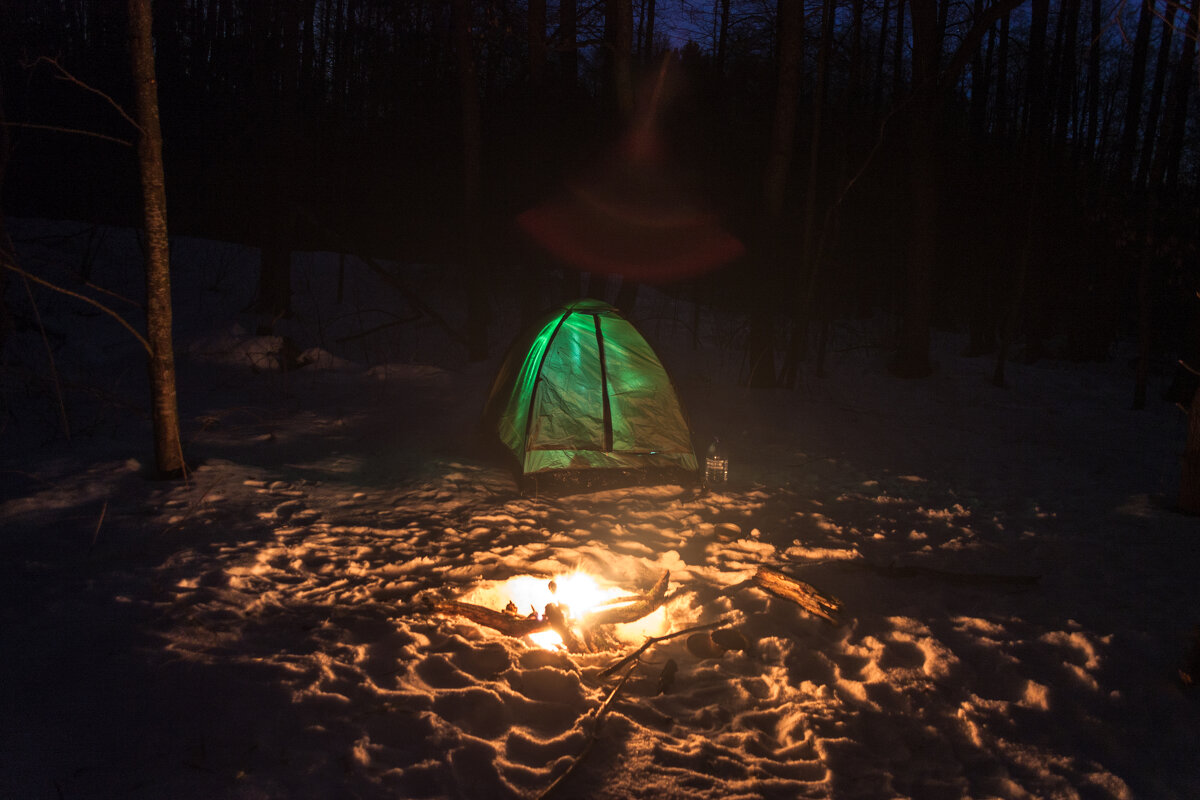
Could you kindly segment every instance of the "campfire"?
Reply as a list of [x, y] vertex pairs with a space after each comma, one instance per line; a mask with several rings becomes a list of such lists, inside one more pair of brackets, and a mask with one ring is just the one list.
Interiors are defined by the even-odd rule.
[[552, 650], [563, 649], [575, 652], [599, 651], [661, 635], [671, 624], [664, 603], [670, 574], [664, 572], [650, 592], [635, 593], [586, 572], [579, 571], [550, 577], [527, 575], [482, 583], [457, 601], [439, 603], [440, 611], [456, 614], [509, 635], [527, 639], [537, 646]]
[[[460, 599], [436, 602], [431, 610], [442, 615], [460, 617], [546, 649], [564, 649], [571, 652], [604, 652], [643, 639], [642, 647], [619, 663], [627, 663], [653, 644], [685, 634], [704, 633], [689, 640], [689, 650], [702, 658], [741, 647], [741, 635], [720, 642], [710, 638], [707, 631], [720, 627], [720, 622], [670, 632], [671, 621], [664, 605], [670, 574], [665, 571], [649, 591], [632, 593], [589, 574], [578, 572], [552, 577], [520, 576], [503, 581], [482, 583]], [[807, 583], [761, 565], [751, 579], [736, 587], [750, 586], [798, 605], [836, 627], [841, 603]]]

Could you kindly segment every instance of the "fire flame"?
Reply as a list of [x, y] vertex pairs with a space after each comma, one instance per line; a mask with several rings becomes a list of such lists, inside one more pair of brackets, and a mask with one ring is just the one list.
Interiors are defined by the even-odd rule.
[[[521, 616], [533, 614], [542, 617], [548, 604], [559, 604], [570, 623], [578, 624], [595, 610], [619, 607], [622, 601], [633, 602], [628, 590], [602, 581], [587, 572], [574, 572], [555, 576], [550, 579], [528, 575], [519, 576], [500, 582], [484, 582], [463, 597], [462, 601], [496, 609], [503, 609], [511, 602]], [[667, 610], [663, 607], [635, 622], [616, 625], [613, 632], [616, 637], [624, 641], [636, 641], [648, 636], [662, 635], [668, 628]], [[529, 639], [537, 646], [550, 650], [561, 649], [564, 644], [559, 634], [551, 629], [529, 635]]]

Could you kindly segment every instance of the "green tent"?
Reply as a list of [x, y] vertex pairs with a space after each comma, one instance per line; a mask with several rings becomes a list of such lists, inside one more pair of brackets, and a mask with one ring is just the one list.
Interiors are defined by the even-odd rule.
[[483, 420], [516, 460], [523, 488], [551, 488], [560, 484], [589, 487], [633, 483], [694, 482], [698, 476], [698, 465], [685, 417], [668, 374], [648, 342], [618, 310], [598, 300], [585, 299], [570, 303], [552, 312], [517, 341], [500, 367], [489, 396]]

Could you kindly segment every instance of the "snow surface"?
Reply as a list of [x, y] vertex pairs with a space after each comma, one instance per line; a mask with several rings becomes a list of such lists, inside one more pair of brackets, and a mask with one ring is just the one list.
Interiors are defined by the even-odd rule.
[[[298, 254], [295, 317], [264, 338], [248, 315], [258, 255], [246, 247], [179, 238], [173, 244], [180, 391], [187, 451], [200, 464], [187, 483], [152, 482], [142, 355], [134, 338], [92, 307], [33, 286], [45, 338], [35, 326], [15, 333], [5, 360], [0, 466], [0, 798], [538, 797], [596, 737], [594, 746], [555, 796], [602, 798], [1188, 798], [1200, 796], [1200, 698], [1178, 680], [1199, 615], [1197, 520], [1173, 512], [1184, 416], [1166, 404], [1131, 412], [1132, 373], [1124, 356], [1105, 364], [1010, 364], [1008, 390], [989, 386], [991, 362], [957, 357], [961, 336], [937, 337], [938, 372], [927, 381], [898, 382], [882, 370], [889, 321], [847, 322], [836, 329], [830, 375], [793, 391], [753, 392], [736, 387], [743, 322], [644, 288], [634, 317], [674, 375], [701, 445], [716, 432], [731, 449], [730, 483], [707, 494], [672, 485], [563, 496], [520, 497], [505, 464], [478, 446], [476, 420], [498, 360], [468, 365], [462, 346], [351, 256]], [[594, 714], [618, 678], [597, 675], [635, 645], [589, 654], [550, 652], [460, 619], [428, 613], [431, 600], [480, 597], [480, 588], [523, 574], [545, 579], [583, 569], [632, 593], [671, 571], [665, 624], [675, 629], [724, 619], [751, 642], [748, 649], [700, 659], [678, 638], [649, 649], [597, 731]], [[141, 296], [137, 242], [132, 232], [25, 220], [12, 222], [23, 266], [135, 315], [136, 304], [86, 289], [77, 273], [90, 264], [92, 282], [132, 299]], [[834, 627], [745, 583], [759, 565], [775, 566], [842, 600], [842, 624]], [[388, 265], [460, 331], [462, 278], [451, 268]], [[494, 342], [517, 333], [516, 302], [497, 290]], [[11, 283], [8, 303], [30, 309], [20, 280]], [[679, 668], [667, 691], [657, 691], [668, 658]], [[65, 410], [60, 410], [45, 348], [50, 347]]]

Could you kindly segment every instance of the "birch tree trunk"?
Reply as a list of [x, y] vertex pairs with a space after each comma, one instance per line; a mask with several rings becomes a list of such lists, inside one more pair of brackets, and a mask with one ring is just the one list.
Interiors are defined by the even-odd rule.
[[150, 345], [149, 370], [156, 469], [161, 478], [181, 477], [186, 471], [180, 437], [172, 338], [172, 311], [169, 266], [169, 251], [162, 149], [153, 48], [150, 0], [127, 0], [130, 23], [130, 50], [136, 102], [136, 116], [139, 127], [138, 154], [142, 189], [145, 235], [147, 339]]

